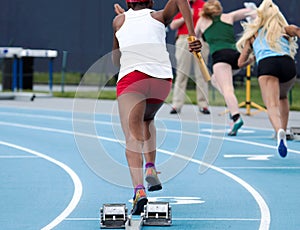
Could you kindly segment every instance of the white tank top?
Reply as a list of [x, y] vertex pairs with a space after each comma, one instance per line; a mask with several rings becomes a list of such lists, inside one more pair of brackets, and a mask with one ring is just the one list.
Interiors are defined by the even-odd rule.
[[120, 62], [121, 66], [118, 78], [118, 81], [127, 74], [136, 70], [144, 73], [152, 77], [165, 79], [168, 78], [173, 78], [171, 64], [166, 46], [166, 35], [165, 26], [160, 22], [153, 18], [151, 15], [152, 10], [148, 9], [139, 10], [135, 11], [130, 8], [125, 14], [125, 20], [120, 29], [115, 33], [118, 40], [121, 53], [121, 57]]

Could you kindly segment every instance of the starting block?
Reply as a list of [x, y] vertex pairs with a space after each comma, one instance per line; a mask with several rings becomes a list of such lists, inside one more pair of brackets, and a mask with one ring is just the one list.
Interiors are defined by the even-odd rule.
[[104, 204], [102, 208], [100, 210], [100, 228], [125, 228], [125, 224], [127, 220], [127, 209], [125, 204]]
[[144, 225], [159, 226], [169, 226], [172, 224], [171, 215], [171, 207], [170, 207], [168, 202], [149, 202], [144, 208]]
[[168, 202], [150, 202], [144, 206], [144, 212], [140, 216], [134, 215], [127, 215], [127, 209], [125, 204], [104, 204], [100, 211], [100, 228], [122, 228], [128, 230], [140, 230], [144, 226], [169, 226], [172, 224], [172, 220], [171, 207]]
[[291, 127], [290, 130], [290, 138], [291, 140], [295, 140], [300, 141], [300, 127]]

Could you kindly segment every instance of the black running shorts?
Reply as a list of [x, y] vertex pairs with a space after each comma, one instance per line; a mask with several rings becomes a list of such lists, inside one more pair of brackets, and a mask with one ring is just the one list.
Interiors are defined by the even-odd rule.
[[240, 54], [237, 50], [231, 49], [225, 49], [217, 51], [212, 54], [212, 59], [213, 65], [220, 62], [230, 64], [233, 70], [239, 69], [238, 65], [238, 61]]
[[263, 75], [268, 75], [273, 76], [278, 78], [280, 83], [284, 83], [289, 81], [295, 77], [297, 73], [296, 72], [296, 67], [295, 62], [290, 56], [284, 55], [286, 56], [277, 56], [265, 58], [259, 61], [258, 66], [257, 72], [257, 76], [259, 77]]

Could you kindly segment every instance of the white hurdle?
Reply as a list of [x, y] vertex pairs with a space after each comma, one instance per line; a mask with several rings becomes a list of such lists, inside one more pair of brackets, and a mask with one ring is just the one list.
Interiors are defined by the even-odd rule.
[[13, 63], [12, 78], [12, 91], [15, 92], [17, 91], [17, 82], [19, 79], [19, 90], [22, 91], [23, 85], [23, 62], [22, 58], [24, 57], [43, 58], [48, 58], [49, 60], [49, 82], [48, 80], [50, 94], [52, 95], [53, 83], [53, 60], [58, 56], [58, 52], [55, 50], [32, 49], [24, 49], [21, 47], [0, 47], [0, 58], [12, 58], [14, 59]]

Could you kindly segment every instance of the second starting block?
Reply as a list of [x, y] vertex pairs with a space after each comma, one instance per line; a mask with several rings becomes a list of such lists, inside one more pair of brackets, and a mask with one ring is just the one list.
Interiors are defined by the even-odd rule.
[[103, 228], [125, 228], [125, 224], [127, 220], [127, 209], [125, 204], [104, 204], [100, 211], [100, 215], [101, 219], [100, 220], [100, 227]]
[[171, 215], [171, 207], [170, 207], [168, 202], [150, 202], [145, 206], [144, 211], [144, 225], [165, 226], [169, 226], [172, 224]]
[[144, 212], [139, 216], [127, 215], [127, 209], [125, 204], [104, 204], [100, 211], [100, 228], [104, 228], [108, 229], [115, 228], [124, 228], [127, 230], [140, 230], [144, 226], [170, 226], [172, 223], [172, 216], [171, 207], [168, 202], [148, 202], [148, 204], [144, 206]]
[[290, 138], [291, 140], [295, 140], [300, 141], [300, 127], [291, 127], [290, 130]]

